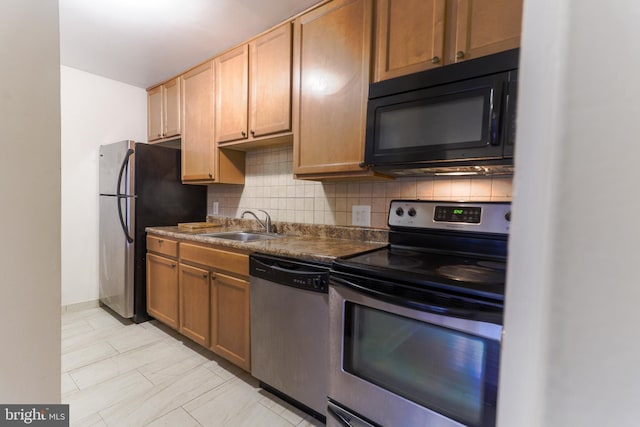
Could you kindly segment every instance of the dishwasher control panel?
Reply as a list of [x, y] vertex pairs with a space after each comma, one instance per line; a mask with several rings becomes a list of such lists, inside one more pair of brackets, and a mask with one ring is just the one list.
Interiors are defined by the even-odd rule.
[[289, 286], [316, 292], [328, 293], [329, 271], [329, 266], [302, 261], [268, 255], [256, 254], [251, 254], [250, 259], [249, 272], [251, 277], [259, 278], [285, 286]]

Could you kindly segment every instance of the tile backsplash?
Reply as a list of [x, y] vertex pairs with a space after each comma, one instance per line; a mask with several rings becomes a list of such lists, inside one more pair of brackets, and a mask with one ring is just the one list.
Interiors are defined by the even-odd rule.
[[390, 201], [398, 198], [417, 199], [481, 201], [510, 201], [512, 194], [512, 177], [493, 178], [483, 177], [435, 178], [401, 178], [396, 180], [331, 183], [297, 180], [293, 178], [293, 153], [291, 145], [264, 149], [248, 152], [246, 158], [246, 176], [245, 185], [209, 185], [208, 190], [208, 214], [213, 215], [213, 202], [218, 203], [218, 216], [238, 217], [245, 209], [265, 209], [274, 221], [350, 226], [352, 217], [352, 205], [371, 205], [371, 228], [387, 228], [387, 213]]

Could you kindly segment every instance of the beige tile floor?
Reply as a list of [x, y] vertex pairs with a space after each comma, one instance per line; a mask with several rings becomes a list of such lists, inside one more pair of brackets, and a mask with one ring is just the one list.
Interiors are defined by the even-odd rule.
[[62, 317], [62, 401], [70, 405], [71, 427], [89, 426], [131, 427], [154, 426], [186, 427], [199, 426], [319, 426], [323, 424], [260, 388], [257, 381], [247, 373], [179, 335], [174, 331], [155, 321], [138, 324], [121, 320], [103, 307], [64, 313]]

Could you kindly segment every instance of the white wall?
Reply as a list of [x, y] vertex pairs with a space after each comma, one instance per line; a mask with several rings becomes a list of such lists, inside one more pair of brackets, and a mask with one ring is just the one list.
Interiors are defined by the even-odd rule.
[[2, 0], [0, 4], [0, 82], [0, 121], [2, 125], [0, 167], [0, 195], [2, 199], [0, 221], [3, 225], [0, 288], [0, 317], [2, 344], [0, 355], [0, 403], [58, 403], [60, 399], [60, 133], [58, 1], [54, 0]]
[[499, 427], [637, 426], [640, 418], [640, 269], [640, 227], [636, 216], [640, 209], [640, 140], [640, 51], [636, 46], [640, 36], [640, 4], [629, 0], [606, 2], [591, 0], [525, 0], [515, 178], [509, 264], [499, 406]]
[[145, 141], [147, 137], [146, 122], [146, 90], [68, 67], [61, 66], [62, 157], [62, 305], [98, 300], [98, 146], [126, 139]]

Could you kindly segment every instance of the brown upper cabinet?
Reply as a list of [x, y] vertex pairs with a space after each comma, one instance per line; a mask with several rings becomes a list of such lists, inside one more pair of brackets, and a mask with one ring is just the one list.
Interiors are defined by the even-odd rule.
[[180, 77], [177, 77], [161, 85], [148, 90], [148, 141], [156, 141], [168, 138], [179, 136], [181, 132], [181, 94]]
[[182, 182], [187, 183], [201, 184], [222, 183], [231, 183], [240, 184], [244, 183], [244, 153], [232, 151], [226, 152], [217, 148], [214, 139], [214, 66], [213, 61], [208, 61], [185, 73], [182, 78], [183, 116], [182, 153]]
[[459, 0], [377, 0], [376, 48], [376, 63], [375, 82], [444, 65], [471, 59], [518, 47], [520, 43], [522, 0], [493, 0], [489, 1]]
[[372, 0], [335, 0], [297, 18], [294, 22], [294, 125], [297, 129], [294, 133], [294, 173], [298, 179], [346, 179], [358, 177], [372, 177], [372, 172], [360, 166], [364, 159], [366, 105], [371, 69], [371, 53], [373, 6]]
[[216, 76], [216, 104], [215, 111], [216, 141], [220, 144], [230, 143], [237, 149], [258, 145], [251, 142], [269, 140], [284, 133], [291, 135], [291, 120], [292, 36], [291, 23], [287, 23], [214, 59]]

